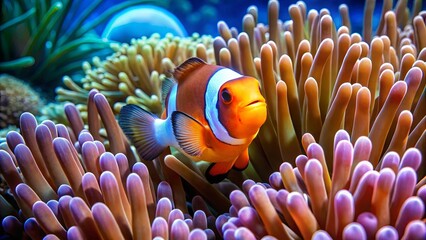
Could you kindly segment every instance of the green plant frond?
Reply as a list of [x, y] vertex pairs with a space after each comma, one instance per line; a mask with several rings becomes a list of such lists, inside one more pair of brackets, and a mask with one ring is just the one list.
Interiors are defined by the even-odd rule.
[[37, 28], [38, 23], [36, 18], [37, 10], [35, 5], [33, 1], [29, 1], [21, 0], [16, 2], [18, 3], [14, 5], [14, 9], [12, 9], [13, 11], [12, 16], [16, 16], [20, 15], [29, 10], [32, 8], [35, 8], [35, 13], [32, 15], [28, 17], [28, 21], [26, 21], [27, 28], [31, 36], [33, 35]]
[[84, 62], [82, 61], [87, 61], [93, 58], [94, 57], [105, 57], [112, 54], [114, 52], [107, 46], [102, 44], [98, 44], [97, 43], [93, 44], [85, 44], [78, 48], [78, 50], [70, 52], [66, 54], [66, 58], [65, 63], [61, 62], [63, 66], [64, 65], [65, 65], [69, 62], [75, 62], [75, 61], [80, 63], [80, 65]]
[[62, 30], [64, 26], [63, 25], [66, 18], [70, 11], [72, 3], [72, 1], [68, 0], [63, 0], [63, 11], [61, 11], [57, 21], [56, 22], [55, 26], [55, 30], [53, 34], [52, 33], [52, 37], [51, 41], [53, 50], [58, 45], [58, 41], [61, 36], [61, 28]]
[[63, 7], [62, 3], [58, 2], [51, 6], [51, 7], [43, 18], [34, 35], [33, 34], [33, 38], [29, 41], [27, 46], [24, 51], [24, 55], [33, 55], [34, 51], [38, 51], [40, 49], [42, 42], [43, 44], [46, 40], [49, 33], [50, 34], [49, 26], [51, 26], [55, 21], [57, 17], [59, 12], [61, 11]]
[[0, 25], [0, 32], [1, 32], [11, 27], [23, 22], [33, 15], [35, 14], [35, 8], [32, 8], [23, 14], [8, 21], [3, 24]]
[[104, 12], [95, 19], [89, 23], [86, 24], [82, 27], [76, 32], [76, 37], [79, 37], [83, 35], [97, 26], [103, 22], [108, 20], [112, 15], [126, 8], [136, 5], [144, 3], [144, 4], [149, 3], [156, 3], [156, 1], [150, 0], [135, 0], [133, 1], [127, 1], [116, 5], [111, 7]]
[[36, 20], [37, 24], [41, 23], [42, 20], [44, 15], [46, 14], [47, 7], [46, 6], [46, 2], [44, 1], [35, 1], [35, 6], [37, 11], [36, 12]]
[[[45, 0], [46, 4], [46, 6], [51, 6], [52, 5], [52, 1], [50, 0]], [[65, 0], [60, 0], [63, 4], [63, 2]], [[55, 2], [58, 1], [58, 0], [55, 0]]]
[[4, 62], [0, 62], [0, 71], [6, 71], [18, 69], [32, 66], [33, 65], [35, 61], [33, 57], [27, 56], [25, 57], [24, 57], [10, 61]]
[[26, 9], [30, 8], [28, 2], [29, 1], [23, 0], [19, 0], [15, 1], [17, 2], [21, 10], [21, 11], [25, 11]]
[[1, 1], [1, 12], [0, 19], [1, 23], [4, 23], [17, 16], [21, 15], [20, 12], [22, 12], [20, 7], [17, 2], [9, 1]]
[[[80, 47], [86, 44], [93, 44], [90, 46], [97, 48], [104, 48], [109, 46], [109, 43], [101, 40], [97, 38], [87, 37], [83, 37], [85, 38], [76, 39], [58, 48], [54, 51], [46, 62], [49, 64], [60, 60], [58, 59], [65, 56], [65, 55], [77, 50], [78, 51]], [[95, 49], [91, 48], [92, 52]]]
[[6, 34], [0, 34], [0, 48], [2, 52], [2, 54], [0, 56], [1, 61], [7, 60], [11, 58], [10, 55], [11, 57], [12, 52], [7, 40], [9, 36], [6, 36]]
[[62, 36], [58, 43], [58, 45], [62, 45], [65, 42], [74, 37], [74, 35], [79, 28], [83, 25], [83, 23], [90, 15], [99, 5], [101, 2], [102, 4], [102, 0], [98, 0], [91, 2], [91, 3], [82, 13], [78, 15], [70, 29]]
[[28, 9], [22, 9], [20, 5], [17, 1], [2, 1], [1, 4], [1, 15], [0, 20], [1, 24], [4, 24], [9, 21], [20, 15], [24, 14], [27, 10]]
[[52, 71], [50, 75], [49, 76], [50, 78], [55, 79], [63, 77], [66, 73], [74, 73], [79, 72], [79, 71], [83, 73], [81, 66], [82, 65], [81, 61], [73, 61], [75, 62], [71, 62], [63, 66], [61, 66], [61, 71]]
[[[107, 47], [109, 43], [101, 41], [100, 39], [94, 38], [90, 38], [87, 37], [83, 38], [77, 39], [66, 44], [54, 50], [50, 56], [44, 61], [40, 67], [38, 67], [36, 72], [31, 79], [31, 81], [36, 80], [45, 72], [47, 68], [51, 68], [59, 65], [65, 62], [69, 62], [68, 55], [73, 52], [76, 55], [80, 55], [80, 61], [86, 57], [88, 52], [92, 52], [98, 49], [102, 49]], [[85, 49], [81, 49], [82, 45], [90, 44], [91, 47]]]

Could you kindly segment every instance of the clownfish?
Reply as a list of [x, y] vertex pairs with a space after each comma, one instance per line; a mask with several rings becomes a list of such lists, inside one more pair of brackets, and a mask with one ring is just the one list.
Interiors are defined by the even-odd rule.
[[159, 156], [167, 147], [172, 146], [194, 161], [206, 161], [211, 163], [204, 174], [209, 182], [218, 182], [224, 179], [231, 168], [243, 171], [248, 165], [249, 161], [248, 146], [256, 136], [260, 128], [266, 120], [267, 112], [265, 100], [261, 93], [258, 80], [252, 77], [242, 75], [228, 68], [220, 66], [207, 64], [203, 60], [194, 57], [187, 60], [175, 69], [172, 74], [175, 81], [165, 99], [165, 110], [161, 118], [135, 105], [129, 104], [122, 107], [119, 116], [119, 124], [127, 136], [135, 146], [141, 158], [145, 160], [152, 160]]

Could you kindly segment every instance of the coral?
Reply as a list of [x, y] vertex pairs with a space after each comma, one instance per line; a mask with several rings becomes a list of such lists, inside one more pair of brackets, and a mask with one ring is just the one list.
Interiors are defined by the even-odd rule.
[[86, 110], [84, 105], [86, 102], [88, 94], [91, 89], [98, 89], [101, 93], [105, 95], [113, 108], [115, 113], [118, 113], [124, 104], [129, 103], [138, 105], [154, 113], [161, 114], [163, 109], [161, 101], [162, 100], [161, 87], [163, 79], [171, 76], [170, 72], [174, 67], [190, 57], [197, 56], [207, 61], [211, 62], [213, 58], [212, 45], [212, 39], [208, 36], [201, 36], [194, 34], [190, 37], [185, 38], [175, 37], [169, 34], [162, 39], [157, 33], [149, 37], [143, 37], [139, 39], [132, 39], [131, 44], [111, 44], [114, 54], [101, 61], [98, 56], [93, 59], [94, 68], [87, 61], [82, 65], [86, 75], [81, 81], [74, 80], [66, 75], [63, 79], [63, 83], [67, 88], [57, 87], [57, 100], [61, 102], [70, 101], [77, 104], [85, 119]]
[[150, 36], [155, 33], [160, 35], [162, 37], [169, 33], [179, 37], [187, 37], [187, 32], [181, 22], [170, 12], [163, 8], [150, 5], [139, 5], [124, 10], [116, 14], [116, 16], [109, 21], [102, 34], [102, 38], [123, 43], [129, 43], [133, 39], [139, 38], [143, 36]]
[[[128, 7], [143, 3], [148, 3], [153, 1], [141, 0], [129, 1], [110, 8], [98, 16], [95, 21], [86, 22], [86, 20], [101, 3], [101, 1], [94, 1], [88, 4], [82, 1], [9, 1], [2, 1], [2, 17], [0, 25], [1, 38], [0, 53], [0, 70], [25, 80], [32, 84], [36, 83], [40, 86], [44, 86], [47, 90], [51, 87], [50, 83], [58, 83], [61, 77], [66, 74], [70, 74], [79, 70], [82, 61], [97, 55], [102, 55], [111, 53], [107, 47], [109, 43], [103, 41], [95, 34], [90, 32], [97, 26], [119, 11]], [[84, 9], [78, 8], [84, 5]]]
[[34, 114], [38, 114], [41, 108], [44, 104], [39, 94], [28, 85], [24, 82], [16, 78], [6, 74], [1, 74], [0, 77], [0, 129], [6, 128], [10, 126], [15, 127], [19, 126], [19, 118], [22, 113], [26, 112], [30, 112]]

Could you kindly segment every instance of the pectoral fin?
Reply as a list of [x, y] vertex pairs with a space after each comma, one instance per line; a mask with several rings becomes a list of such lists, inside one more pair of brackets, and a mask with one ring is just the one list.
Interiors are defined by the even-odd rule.
[[172, 121], [173, 131], [177, 141], [179, 145], [188, 155], [192, 156], [197, 157], [201, 156], [203, 152], [207, 147], [205, 143], [206, 129], [201, 123], [192, 117], [182, 112], [176, 111], [171, 114]]

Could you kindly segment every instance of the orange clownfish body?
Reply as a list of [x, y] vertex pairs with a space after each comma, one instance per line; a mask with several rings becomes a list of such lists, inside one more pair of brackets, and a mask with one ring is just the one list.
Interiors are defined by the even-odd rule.
[[167, 146], [173, 146], [190, 158], [195, 161], [203, 160], [212, 163], [206, 172], [206, 178], [211, 182], [217, 182], [223, 179], [232, 167], [241, 170], [245, 169], [249, 163], [248, 146], [257, 134], [261, 125], [265, 122], [267, 113], [265, 100], [260, 92], [259, 82], [254, 78], [242, 75], [228, 68], [208, 64], [197, 58], [190, 58], [174, 70], [173, 76], [177, 83], [173, 85], [165, 101], [166, 110], [161, 119], [137, 106], [129, 104], [123, 107], [120, 113], [119, 124], [138, 150], [139, 155], [146, 160], [151, 160], [157, 157]]

